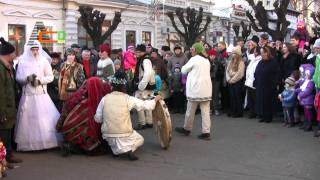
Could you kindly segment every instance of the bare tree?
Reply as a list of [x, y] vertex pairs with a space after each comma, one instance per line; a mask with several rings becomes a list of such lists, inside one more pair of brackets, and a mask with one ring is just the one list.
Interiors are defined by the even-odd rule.
[[[200, 28], [203, 21], [203, 9], [204, 8], [200, 7], [198, 12], [193, 8], [188, 7], [186, 10], [179, 8], [176, 9], [175, 12], [176, 15], [183, 27], [183, 30], [180, 30], [177, 26], [176, 22], [175, 21], [175, 17], [173, 12], [169, 12], [167, 15], [170, 19], [173, 26], [179, 35], [180, 34], [184, 39], [187, 47], [191, 47], [196, 41], [198, 37], [206, 31], [211, 21], [211, 17], [209, 16], [206, 17], [206, 21], [203, 27], [204, 28]], [[186, 17], [185, 15], [186, 12]]]
[[283, 40], [286, 35], [288, 27], [290, 23], [286, 18], [287, 10], [290, 0], [281, 0], [281, 4], [278, 0], [275, 1], [273, 5], [275, 9], [274, 10], [278, 18], [277, 17], [276, 24], [276, 28], [272, 30], [269, 26], [269, 19], [268, 14], [266, 10], [263, 5], [262, 1], [257, 2], [257, 4], [252, 0], [246, 0], [252, 8], [255, 14], [255, 16], [252, 15], [251, 12], [247, 11], [246, 14], [250, 21], [253, 29], [257, 32], [265, 32], [269, 34], [274, 40], [278, 39], [282, 39]]
[[316, 12], [311, 13], [311, 16], [313, 20], [316, 24], [312, 29], [316, 37], [320, 37], [320, 11]]
[[80, 12], [81, 16], [80, 18], [82, 25], [85, 29], [88, 34], [91, 38], [93, 42], [93, 46], [98, 49], [99, 45], [103, 44], [105, 40], [109, 37], [116, 28], [121, 21], [121, 12], [115, 12], [115, 15], [112, 21], [112, 23], [108, 30], [104, 33], [102, 33], [102, 25], [104, 21], [106, 14], [102, 13], [98, 10], [94, 10], [93, 7], [89, 6], [80, 6], [78, 11]]
[[246, 42], [251, 33], [251, 29], [252, 29], [251, 25], [246, 25], [242, 20], [241, 24], [242, 30], [242, 37], [244, 40]]
[[235, 33], [236, 37], [239, 37], [240, 27], [239, 25], [234, 24], [232, 27]]

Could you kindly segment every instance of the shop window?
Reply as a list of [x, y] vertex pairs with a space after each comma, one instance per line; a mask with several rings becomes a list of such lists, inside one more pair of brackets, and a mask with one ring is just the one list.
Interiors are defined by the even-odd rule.
[[16, 51], [16, 55], [18, 56], [22, 54], [24, 49], [24, 46], [26, 42], [26, 32], [25, 25], [21, 25], [9, 24], [8, 27], [8, 39], [11, 44], [15, 47]]

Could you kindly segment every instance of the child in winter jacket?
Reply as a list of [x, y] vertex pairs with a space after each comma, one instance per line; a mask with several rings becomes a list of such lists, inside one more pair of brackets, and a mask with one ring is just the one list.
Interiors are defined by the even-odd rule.
[[305, 131], [312, 131], [312, 122], [314, 115], [313, 110], [314, 112], [313, 105], [314, 107], [315, 89], [315, 84], [312, 80], [312, 76], [313, 76], [315, 70], [313, 66], [310, 64], [303, 64], [304, 73], [305, 78], [303, 79], [305, 80], [300, 81], [300, 87], [295, 90], [299, 101], [300, 105], [304, 107], [304, 112], [305, 120], [302, 129]]
[[183, 96], [183, 92], [182, 75], [180, 67], [180, 64], [176, 64], [172, 75], [170, 81], [170, 92], [172, 95], [173, 109], [173, 113], [179, 113], [177, 112], [183, 113], [183, 103], [184, 105]]
[[284, 126], [291, 127], [295, 126], [294, 125], [294, 111], [296, 103], [295, 85], [296, 85], [295, 79], [292, 77], [288, 77], [285, 81], [285, 87], [284, 91], [280, 94], [279, 93], [279, 98], [282, 103], [284, 115]]

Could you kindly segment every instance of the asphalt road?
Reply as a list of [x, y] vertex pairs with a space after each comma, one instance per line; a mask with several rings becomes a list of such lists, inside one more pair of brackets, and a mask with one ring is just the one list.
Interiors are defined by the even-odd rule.
[[[201, 132], [201, 120], [199, 115], [196, 118], [194, 129], [190, 137], [184, 137], [174, 132], [172, 146], [167, 150], [161, 149], [153, 129], [141, 131], [141, 133], [145, 138], [145, 143], [136, 153], [141, 160], [133, 162], [128, 161], [124, 158], [113, 158], [110, 154], [101, 156], [91, 157], [83, 155], [74, 155], [66, 158], [61, 156], [59, 150], [53, 150], [40, 152], [24, 153], [18, 153], [16, 154], [25, 161], [17, 168], [8, 172], [7, 180], [106, 180], [125, 180], [129, 179], [136, 180], [197, 180], [201, 179], [216, 180], [320, 180], [320, 139], [312, 137], [312, 133], [307, 133], [295, 128], [285, 128], [281, 126], [280, 122], [265, 124], [258, 123], [257, 120], [250, 120], [245, 118], [239, 119], [234, 119], [223, 116], [217, 117], [213, 116], [213, 139], [209, 141], [198, 140], [196, 136]], [[176, 127], [183, 124], [184, 115], [172, 115], [174, 127]]]

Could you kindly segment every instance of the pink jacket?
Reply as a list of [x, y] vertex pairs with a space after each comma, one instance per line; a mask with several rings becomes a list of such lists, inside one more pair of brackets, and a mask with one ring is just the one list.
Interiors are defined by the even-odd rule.
[[126, 51], [123, 56], [124, 58], [124, 69], [125, 71], [131, 69], [135, 69], [136, 64], [137, 62], [137, 58], [136, 58], [134, 53], [130, 51]]

